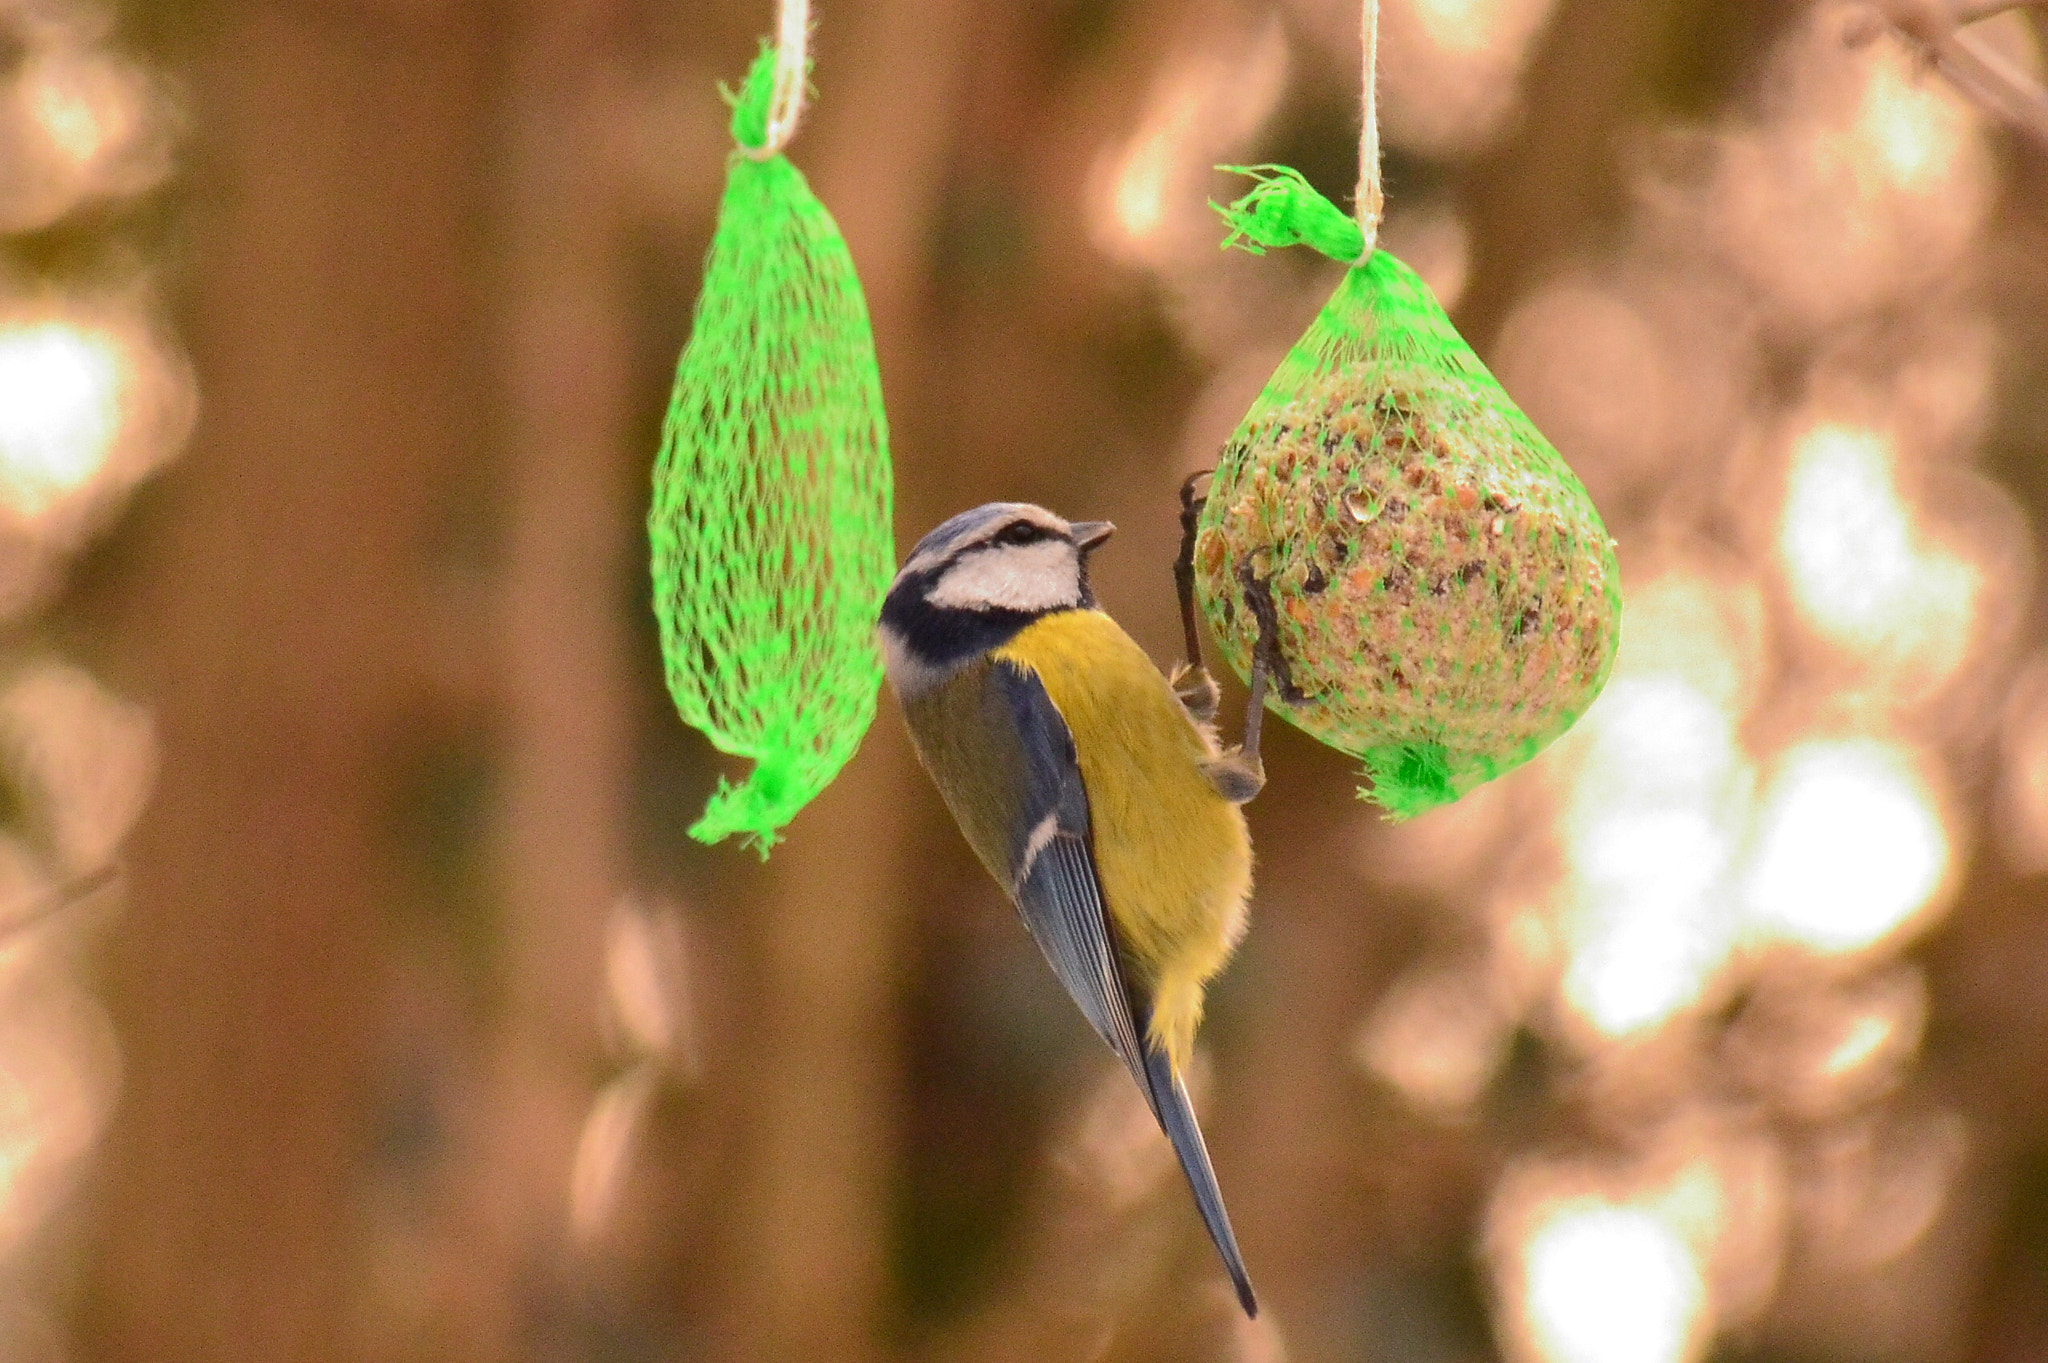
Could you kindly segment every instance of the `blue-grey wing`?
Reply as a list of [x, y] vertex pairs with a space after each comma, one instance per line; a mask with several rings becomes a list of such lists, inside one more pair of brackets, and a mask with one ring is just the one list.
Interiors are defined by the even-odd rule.
[[1088, 801], [1070, 731], [1036, 676], [1005, 661], [993, 664], [987, 683], [1007, 707], [1019, 748], [1023, 836], [1012, 857], [1010, 889], [1025, 924], [1060, 980], [1096, 1032], [1128, 1066], [1142, 1075], [1144, 1063], [1141, 1031], [1111, 932], [1092, 852]]
[[1179, 1159], [1201, 1214], [1247, 1315], [1257, 1315], [1256, 1300], [1187, 1091], [1164, 1053], [1146, 1040], [1150, 1001], [1129, 985], [1122, 969], [1093, 857], [1088, 803], [1070, 731], [1035, 675], [998, 661], [988, 681], [1008, 699], [1020, 743], [1027, 807], [1033, 812], [1013, 881], [1013, 897], [1027, 926], [1074, 1002], [1131, 1072]]

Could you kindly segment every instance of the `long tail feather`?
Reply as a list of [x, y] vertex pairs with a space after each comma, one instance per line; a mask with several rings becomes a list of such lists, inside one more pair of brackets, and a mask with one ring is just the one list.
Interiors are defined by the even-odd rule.
[[1207, 1229], [1221, 1257], [1247, 1317], [1257, 1317], [1257, 1303], [1187, 1091], [1164, 1052], [1146, 1043], [1143, 1079], [1151, 1105], [1182, 1166]]

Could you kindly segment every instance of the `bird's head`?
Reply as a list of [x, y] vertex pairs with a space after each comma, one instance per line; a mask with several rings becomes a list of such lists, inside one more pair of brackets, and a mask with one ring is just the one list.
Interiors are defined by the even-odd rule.
[[993, 503], [953, 516], [921, 539], [892, 583], [881, 615], [881, 630], [891, 678], [900, 691], [926, 674], [937, 676], [999, 644], [1038, 617], [1061, 610], [1093, 607], [1087, 558], [1115, 529], [1109, 522], [1070, 522], [1043, 508], [1025, 503]]

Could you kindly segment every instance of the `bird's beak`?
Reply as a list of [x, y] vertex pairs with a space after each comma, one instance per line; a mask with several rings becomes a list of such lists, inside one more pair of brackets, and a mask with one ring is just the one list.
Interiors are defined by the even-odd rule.
[[1070, 523], [1070, 536], [1077, 549], [1086, 552], [1093, 549], [1111, 536], [1115, 529], [1113, 523], [1106, 521]]

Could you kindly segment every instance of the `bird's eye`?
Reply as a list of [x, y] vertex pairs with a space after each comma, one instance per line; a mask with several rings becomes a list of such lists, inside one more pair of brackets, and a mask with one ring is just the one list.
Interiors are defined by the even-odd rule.
[[1006, 526], [995, 537], [995, 542], [1002, 545], [1017, 546], [1039, 542], [1049, 537], [1049, 532], [1042, 527], [1029, 522], [1019, 521]]

